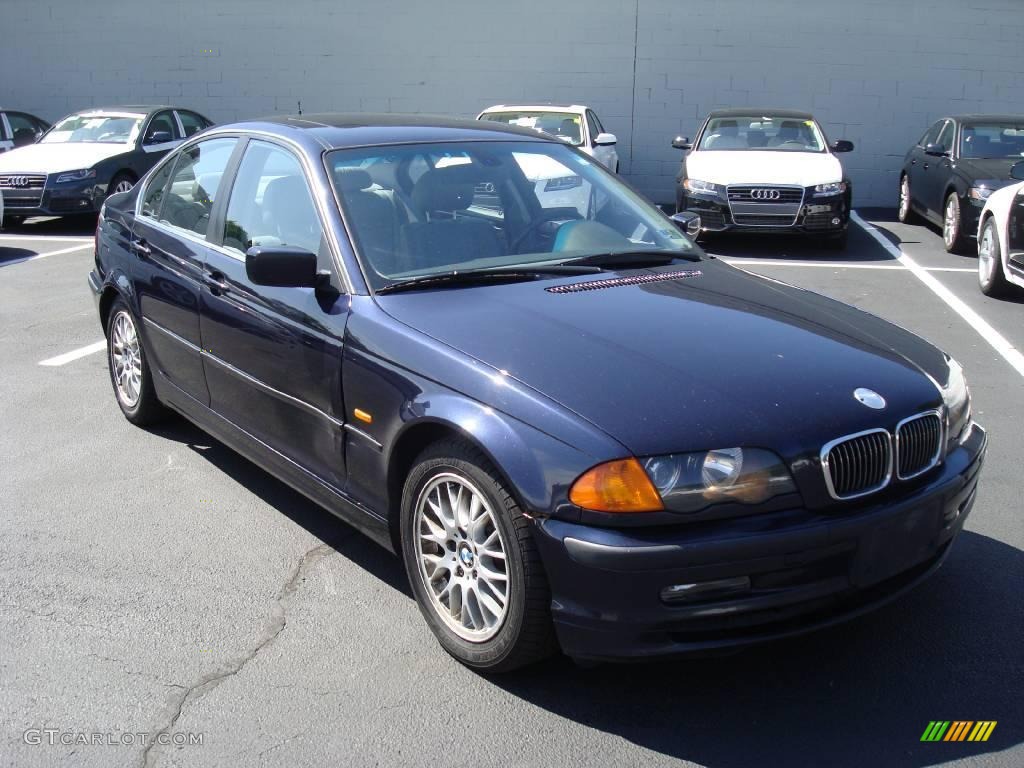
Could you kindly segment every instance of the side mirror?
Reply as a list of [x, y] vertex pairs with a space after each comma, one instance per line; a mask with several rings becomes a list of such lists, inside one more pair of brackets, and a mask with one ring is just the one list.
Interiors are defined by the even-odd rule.
[[617, 137], [613, 134], [605, 132], [598, 134], [593, 140], [594, 146], [602, 146], [615, 145], [617, 142]]
[[271, 247], [255, 246], [248, 249], [246, 253], [246, 273], [249, 280], [256, 285], [275, 287], [318, 287], [323, 284], [326, 276], [317, 272], [317, 255], [303, 249], [289, 246], [275, 246]]
[[144, 143], [148, 145], [171, 142], [174, 139], [170, 131], [153, 131], [147, 137]]
[[701, 220], [699, 215], [690, 211], [684, 211], [672, 215], [670, 218], [674, 221], [679, 228], [692, 238], [696, 238], [699, 234], [701, 229]]
[[671, 145], [674, 148], [681, 150], [688, 150], [692, 148], [692, 145], [688, 137], [678, 136], [672, 140]]
[[842, 153], [854, 151], [854, 146], [853, 142], [846, 140], [836, 140], [831, 145], [831, 150], [836, 153]]
[[1010, 172], [1010, 178], [1020, 181], [1024, 181], [1024, 161], [1020, 161], [1011, 166]]
[[939, 157], [944, 157], [948, 155], [948, 152], [945, 147], [941, 144], [930, 143], [925, 146], [924, 151], [927, 155]]

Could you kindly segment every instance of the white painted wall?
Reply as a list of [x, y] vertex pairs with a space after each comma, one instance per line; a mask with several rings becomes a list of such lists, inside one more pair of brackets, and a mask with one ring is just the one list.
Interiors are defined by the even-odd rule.
[[195, 108], [219, 122], [295, 110], [301, 99], [303, 111], [390, 111], [475, 115], [483, 106], [506, 101], [564, 101], [590, 104], [618, 137], [623, 172], [656, 202], [671, 201], [679, 154], [668, 145], [676, 133], [692, 135], [707, 110], [730, 106], [772, 106], [812, 110], [833, 138], [853, 139], [858, 150], [844, 157], [860, 205], [893, 205], [901, 156], [933, 119], [951, 112], [988, 111], [1024, 113], [1024, 0], [519, 0], [514, 3], [462, 0], [423, 3], [410, 0], [144, 0], [0, 0], [0, 103], [51, 119], [93, 104], [166, 102]]

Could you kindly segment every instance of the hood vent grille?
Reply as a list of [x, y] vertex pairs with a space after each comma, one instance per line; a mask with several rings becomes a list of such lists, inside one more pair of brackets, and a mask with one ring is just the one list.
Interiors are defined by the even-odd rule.
[[609, 288], [700, 277], [703, 273], [699, 270], [681, 270], [675, 271], [599, 280], [554, 286], [546, 288], [547, 292], [559, 294], [600, 290]]

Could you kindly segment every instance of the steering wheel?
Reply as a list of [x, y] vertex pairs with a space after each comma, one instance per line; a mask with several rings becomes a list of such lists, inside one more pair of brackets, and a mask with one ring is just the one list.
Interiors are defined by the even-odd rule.
[[528, 223], [524, 230], [517, 235], [511, 242], [509, 248], [510, 253], [519, 253], [519, 248], [529, 235], [539, 230], [542, 225], [558, 220], [571, 219], [580, 220], [584, 218], [575, 210], [568, 210], [560, 208], [544, 211], [539, 217]]

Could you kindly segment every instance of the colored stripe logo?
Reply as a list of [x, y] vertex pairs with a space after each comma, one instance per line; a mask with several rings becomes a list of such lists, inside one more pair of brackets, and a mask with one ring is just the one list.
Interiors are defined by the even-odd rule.
[[974, 742], [981, 742], [988, 741], [998, 721], [930, 721], [920, 740], [924, 742], [949, 741], [961, 742], [965, 741]]

